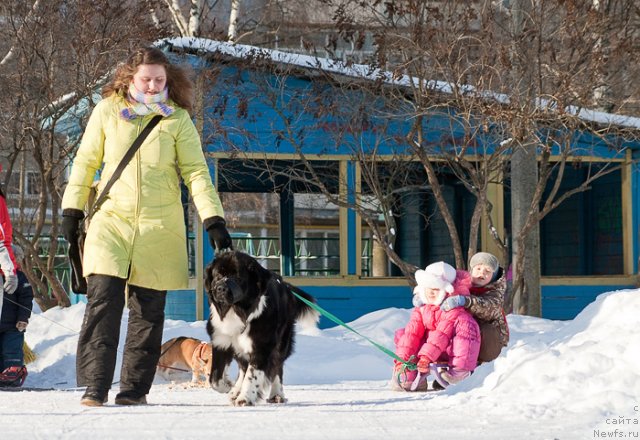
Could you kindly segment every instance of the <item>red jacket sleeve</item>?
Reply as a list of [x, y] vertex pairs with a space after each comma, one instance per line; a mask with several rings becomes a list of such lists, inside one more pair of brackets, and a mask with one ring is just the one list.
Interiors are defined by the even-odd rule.
[[15, 274], [17, 269], [19, 268], [18, 264], [13, 252], [12, 243], [12, 226], [5, 198], [0, 195], [0, 254], [0, 264], [2, 271], [10, 270]]

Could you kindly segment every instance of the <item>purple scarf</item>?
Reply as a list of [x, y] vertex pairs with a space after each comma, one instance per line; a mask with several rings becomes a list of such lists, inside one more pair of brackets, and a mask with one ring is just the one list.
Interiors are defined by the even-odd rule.
[[144, 116], [150, 114], [160, 114], [166, 117], [170, 115], [175, 111], [174, 107], [167, 104], [168, 96], [168, 88], [154, 95], [148, 95], [137, 90], [132, 82], [129, 88], [127, 100], [129, 106], [121, 111], [120, 115], [126, 120], [132, 120], [140, 116]]

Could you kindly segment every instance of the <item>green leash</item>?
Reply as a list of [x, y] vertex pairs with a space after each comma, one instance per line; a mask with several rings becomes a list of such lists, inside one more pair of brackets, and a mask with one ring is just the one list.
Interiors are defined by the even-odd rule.
[[329, 312], [325, 310], [318, 305], [306, 299], [294, 291], [295, 287], [290, 291], [300, 300], [310, 307], [317, 311], [322, 315], [326, 317], [335, 323], [345, 328], [358, 335], [369, 342], [381, 351], [388, 355], [403, 365], [403, 372], [407, 370], [417, 370], [417, 365], [410, 361], [406, 361], [399, 357], [393, 352], [385, 347], [360, 333]]

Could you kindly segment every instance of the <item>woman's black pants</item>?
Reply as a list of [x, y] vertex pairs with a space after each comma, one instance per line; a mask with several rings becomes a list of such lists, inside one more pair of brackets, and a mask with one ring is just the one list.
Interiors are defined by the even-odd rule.
[[[112, 384], [118, 351], [121, 323], [125, 302], [126, 280], [112, 276], [100, 275], [88, 276], [87, 303], [77, 348], [76, 369], [78, 386], [85, 386], [108, 391]], [[134, 390], [142, 394], [147, 394], [151, 388], [160, 354], [163, 330], [166, 292], [132, 285], [128, 285], [128, 300], [129, 316], [120, 377], [120, 391]]]

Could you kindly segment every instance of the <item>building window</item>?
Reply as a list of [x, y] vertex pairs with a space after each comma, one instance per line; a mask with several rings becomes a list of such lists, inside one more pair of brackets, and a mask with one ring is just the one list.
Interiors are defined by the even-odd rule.
[[322, 194], [294, 194], [294, 206], [295, 232], [294, 239], [296, 252], [294, 270], [296, 276], [338, 276], [340, 272], [339, 214], [339, 207], [332, 203]]
[[14, 170], [11, 174], [7, 188], [5, 188], [7, 197], [12, 198], [16, 198], [22, 196], [28, 199], [38, 198], [42, 191], [41, 173], [37, 171], [27, 171], [23, 174]]
[[27, 171], [25, 174], [25, 195], [30, 198], [34, 198], [39, 196], [42, 192], [41, 177], [41, 173], [34, 171]]
[[[340, 276], [340, 209], [314, 186], [310, 177], [306, 178], [306, 168], [296, 161], [273, 160], [269, 161], [241, 161], [221, 158], [218, 162], [218, 188], [225, 211], [227, 225], [234, 241], [234, 248], [254, 256], [265, 267], [276, 272], [284, 270], [286, 275], [309, 277]], [[317, 161], [312, 164], [317, 175], [326, 180], [325, 187], [335, 194], [338, 188], [339, 167], [335, 161]]]
[[[615, 171], [598, 179], [591, 184], [591, 189], [572, 196], [544, 218], [541, 223], [541, 263], [542, 275], [555, 276], [619, 275], [623, 273], [622, 204], [621, 177], [620, 171]], [[589, 172], [588, 165], [576, 168], [566, 168], [562, 185], [564, 189], [574, 188], [584, 181]]]

